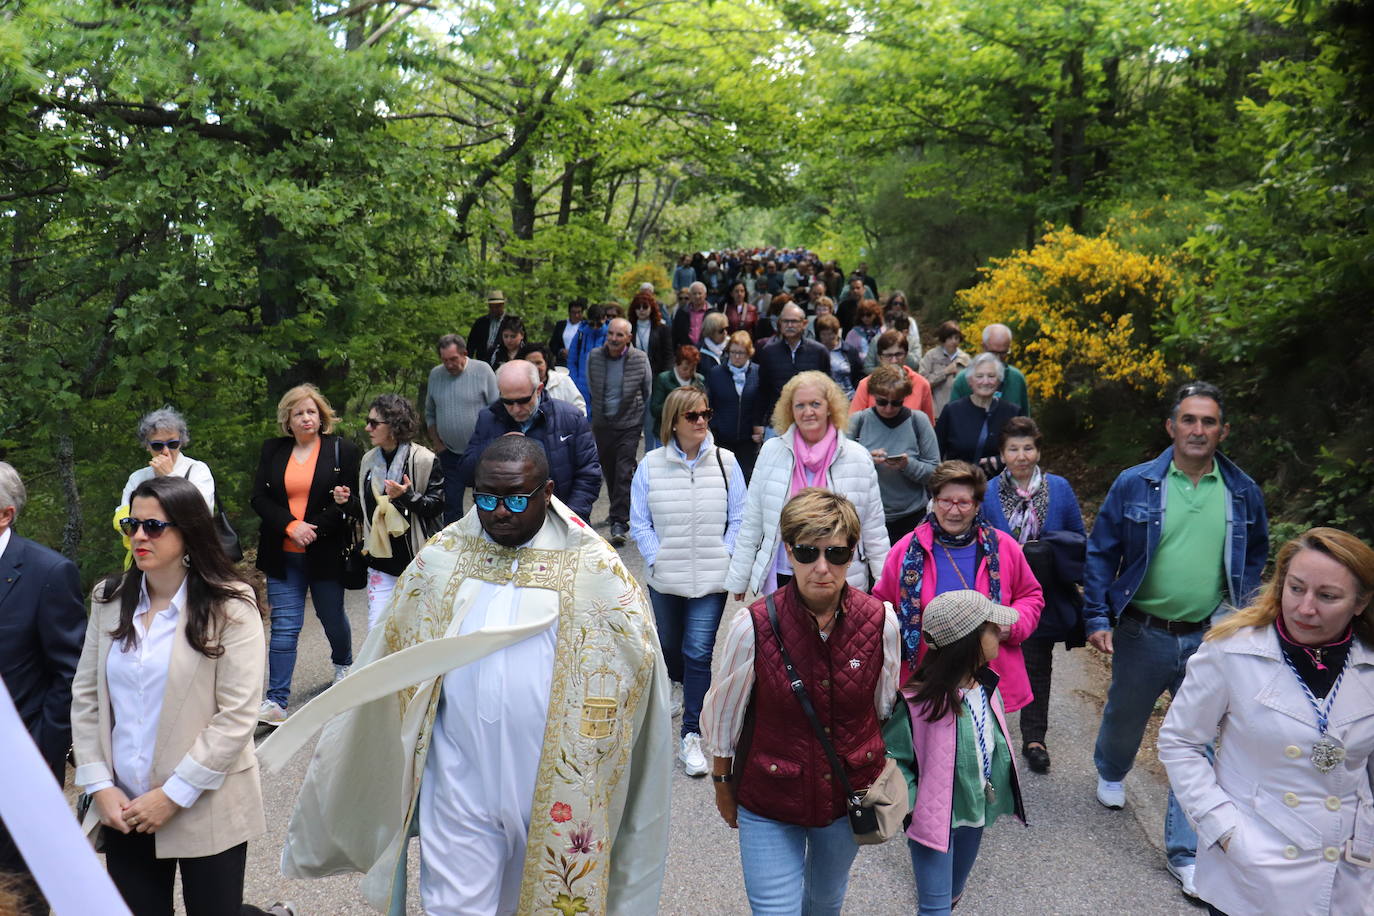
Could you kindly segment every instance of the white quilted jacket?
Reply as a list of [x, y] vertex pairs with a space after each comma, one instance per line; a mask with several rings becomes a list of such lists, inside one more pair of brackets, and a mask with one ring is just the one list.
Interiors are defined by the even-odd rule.
[[[779, 544], [781, 511], [788, 498], [794, 463], [793, 443], [796, 430], [795, 425], [780, 436], [766, 441], [761, 448], [749, 486], [743, 521], [725, 584], [726, 591], [732, 593], [759, 592], [765, 582]], [[847, 580], [850, 585], [865, 591], [870, 587], [869, 573], [876, 582], [890, 547], [884, 520], [884, 513], [875, 466], [866, 450], [839, 430], [836, 452], [826, 476], [829, 488], [851, 500], [856, 507], [862, 527], [856, 558], [847, 571]]]

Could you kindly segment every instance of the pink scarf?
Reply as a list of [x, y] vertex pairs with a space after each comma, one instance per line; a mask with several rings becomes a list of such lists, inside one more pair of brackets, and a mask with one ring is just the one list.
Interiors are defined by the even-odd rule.
[[826, 471], [834, 458], [837, 448], [838, 436], [836, 427], [832, 424], [828, 428], [826, 434], [814, 445], [808, 445], [794, 426], [793, 447], [795, 457], [789, 497], [797, 494], [800, 490], [810, 486], [826, 487]]

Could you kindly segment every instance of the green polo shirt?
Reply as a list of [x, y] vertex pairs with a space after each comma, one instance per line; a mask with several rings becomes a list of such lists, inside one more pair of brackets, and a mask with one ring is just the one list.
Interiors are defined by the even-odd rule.
[[1139, 588], [1130, 602], [1140, 610], [1166, 620], [1201, 622], [1212, 614], [1225, 595], [1226, 520], [1228, 493], [1215, 461], [1213, 468], [1195, 484], [1171, 462], [1166, 478], [1167, 498], [1160, 541]]

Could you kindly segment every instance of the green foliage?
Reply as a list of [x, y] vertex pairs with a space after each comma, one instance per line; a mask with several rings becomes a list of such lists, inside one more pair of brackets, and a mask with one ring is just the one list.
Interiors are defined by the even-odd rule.
[[620, 275], [616, 282], [616, 290], [622, 301], [628, 302], [638, 291], [641, 285], [646, 282], [651, 283], [660, 298], [672, 298], [675, 292], [671, 288], [671, 279], [663, 264], [655, 262], [647, 262], [634, 265]]

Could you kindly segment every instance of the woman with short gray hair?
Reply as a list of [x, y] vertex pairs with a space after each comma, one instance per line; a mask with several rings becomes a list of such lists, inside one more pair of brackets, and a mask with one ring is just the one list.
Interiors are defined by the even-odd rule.
[[1006, 370], [999, 359], [991, 353], [983, 353], [975, 357], [967, 370], [967, 377], [972, 392], [967, 396], [950, 402], [940, 414], [935, 429], [942, 459], [964, 461], [979, 466], [987, 476], [993, 476], [1002, 470], [999, 446], [1003, 426], [1010, 418], [1025, 415], [1022, 406], [1004, 399], [997, 395]]
[[136, 470], [130, 475], [122, 491], [120, 506], [127, 506], [132, 492], [140, 484], [156, 476], [177, 476], [186, 478], [201, 492], [212, 515], [214, 511], [215, 486], [211, 471], [205, 462], [190, 458], [181, 450], [192, 441], [183, 415], [171, 406], [165, 406], [145, 414], [140, 420], [137, 429], [138, 442], [151, 454], [147, 465]]

